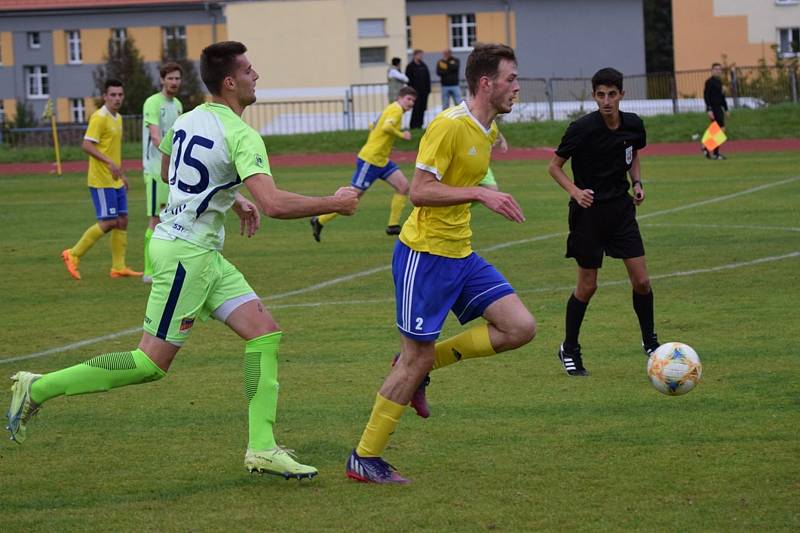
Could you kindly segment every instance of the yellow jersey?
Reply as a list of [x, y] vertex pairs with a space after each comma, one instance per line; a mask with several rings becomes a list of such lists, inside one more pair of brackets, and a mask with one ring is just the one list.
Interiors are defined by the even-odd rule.
[[[100, 152], [106, 155], [117, 165], [121, 165], [122, 117], [119, 113], [114, 115], [104, 106], [92, 114], [84, 138], [94, 143]], [[107, 165], [89, 155], [88, 180], [88, 186], [96, 188], [120, 188], [124, 186], [122, 180], [114, 179]]]
[[358, 154], [358, 157], [371, 165], [379, 167], [387, 166], [395, 138], [402, 138], [403, 134], [401, 127], [402, 119], [404, 111], [398, 102], [394, 102], [385, 108], [379, 118], [370, 131], [367, 141]]
[[[428, 127], [420, 142], [416, 164], [417, 168], [433, 173], [441, 183], [456, 187], [475, 187], [486, 175], [490, 160], [492, 147], [499, 132], [494, 122], [488, 130], [471, 114], [465, 101], [438, 114]], [[415, 207], [404, 224], [399, 239], [413, 250], [453, 258], [462, 258], [471, 254], [470, 202], [451, 206], [431, 207]]]

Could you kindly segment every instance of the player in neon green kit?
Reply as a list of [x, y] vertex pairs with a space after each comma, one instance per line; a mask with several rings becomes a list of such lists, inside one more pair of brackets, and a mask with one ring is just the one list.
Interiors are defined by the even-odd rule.
[[182, 68], [177, 62], [165, 62], [159, 69], [162, 90], [146, 99], [143, 106], [143, 125], [142, 138], [143, 160], [143, 176], [146, 193], [146, 213], [148, 217], [148, 226], [145, 233], [143, 282], [148, 283], [152, 282], [152, 266], [149, 255], [149, 243], [156, 225], [160, 222], [159, 213], [166, 205], [169, 193], [169, 186], [160, 178], [161, 164], [161, 153], [158, 149], [164, 135], [183, 111], [183, 106], [177, 97], [181, 84]]
[[127, 199], [128, 182], [121, 167], [122, 117], [119, 113], [124, 97], [124, 90], [120, 80], [110, 79], [104, 83], [103, 106], [91, 115], [82, 146], [83, 150], [90, 156], [87, 177], [87, 181], [95, 210], [97, 223], [89, 227], [73, 247], [62, 251], [61, 256], [69, 275], [76, 280], [80, 280], [79, 264], [82, 257], [106, 233], [111, 232], [112, 265], [109, 276], [116, 278], [143, 275], [127, 266], [126, 261], [128, 212]]
[[[400, 169], [389, 157], [396, 139], [411, 140], [411, 132], [403, 131], [401, 126], [403, 114], [413, 108], [417, 94], [412, 87], [402, 87], [398, 93], [398, 98], [384, 109], [379, 118], [371, 128], [367, 141], [358, 154], [356, 165], [351, 181], [351, 186], [359, 190], [359, 194], [363, 195], [377, 179], [382, 179], [396, 190], [391, 202], [389, 221], [386, 230], [387, 235], [398, 235], [400, 231], [400, 218], [407, 199], [409, 186], [408, 181]], [[322, 229], [337, 216], [336, 212], [317, 217], [313, 217], [310, 221], [314, 238], [319, 243]]]
[[[224, 217], [230, 208], [240, 217], [242, 233], [251, 236], [260, 226], [259, 207], [273, 218], [299, 218], [333, 211], [352, 215], [358, 202], [357, 191], [341, 187], [334, 196], [309, 197], [278, 189], [272, 178], [264, 144], [259, 134], [240, 118], [244, 108], [254, 102], [257, 74], [245, 56], [246, 46], [237, 42], [223, 42], [206, 47], [201, 54], [201, 77], [212, 95], [212, 100], [179, 117], [162, 142], [162, 177], [170, 180], [170, 201], [149, 244], [155, 272], [143, 326], [144, 332], [136, 350], [99, 355], [83, 363], [41, 376], [26, 371], [14, 374], [8, 428], [14, 441], [23, 442], [27, 436], [27, 425], [42, 403], [59, 396], [96, 392], [162, 379], [197, 319], [215, 318], [228, 326], [246, 341], [244, 367], [249, 419], [249, 440], [244, 465], [249, 470], [297, 478], [314, 477], [318, 470], [294, 460], [288, 450], [276, 444], [273, 434], [277, 403], [277, 352], [282, 332], [240, 272], [220, 254], [224, 240]], [[244, 183], [256, 201], [257, 207], [236, 191]]]

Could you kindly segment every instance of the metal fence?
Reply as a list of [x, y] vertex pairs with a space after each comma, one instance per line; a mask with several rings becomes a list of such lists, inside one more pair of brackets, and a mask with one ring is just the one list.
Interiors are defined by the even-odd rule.
[[[257, 102], [245, 109], [243, 119], [263, 135], [274, 135], [367, 129], [369, 124], [377, 118], [388, 103], [387, 84], [352, 84], [340, 98], [317, 100], [304, 99]], [[710, 72], [706, 70], [626, 76], [624, 81], [626, 94], [620, 109], [646, 116], [704, 111], [703, 89]], [[503, 118], [503, 122], [524, 122], [572, 119], [594, 109], [590, 78], [521, 78], [518, 102], [510, 113]], [[736, 67], [723, 72], [723, 81], [730, 108], [756, 108], [778, 103], [791, 102], [798, 103], [798, 74], [796, 65], [781, 67]], [[18, 146], [46, 145], [50, 143], [50, 129], [44, 128], [5, 129], [2, 142]], [[81, 124], [63, 124], [58, 127], [63, 144], [80, 143], [86, 126]], [[141, 116], [126, 116], [123, 121], [125, 142], [138, 142], [141, 138]], [[439, 84], [434, 84], [425, 117], [426, 124], [442, 109], [441, 92]], [[406, 113], [403, 126], [407, 127], [410, 116]], [[466, 88], [462, 83], [462, 94], [466, 94]]]

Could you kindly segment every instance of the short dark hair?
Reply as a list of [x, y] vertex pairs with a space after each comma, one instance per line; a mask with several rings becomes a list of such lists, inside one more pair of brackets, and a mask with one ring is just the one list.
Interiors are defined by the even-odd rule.
[[393, 57], [391, 61], [391, 64], [394, 66], [400, 66], [401, 62], [401, 58], [397, 57]]
[[413, 87], [407, 86], [403, 86], [405, 87], [400, 88], [398, 92], [398, 98], [400, 98], [404, 97], [408, 95], [414, 96], [416, 98], [418, 95], [417, 91]]
[[177, 71], [183, 73], [182, 67], [177, 62], [169, 61], [162, 64], [159, 69], [160, 78], [164, 78], [168, 74], [172, 72]]
[[722, 67], [721, 63], [717, 62], [713, 62], [711, 66], [712, 69], [717, 66]]
[[598, 86], [603, 85], [611, 87], [612, 86], [616, 87], [618, 90], [623, 91], [623, 74], [619, 71], [613, 68], [608, 67], [598, 70], [591, 79], [592, 87], [592, 91], [594, 92]]
[[412, 55], [415, 55], [419, 53], [424, 53], [422, 49], [414, 49]]
[[211, 94], [216, 95], [220, 94], [223, 80], [233, 72], [236, 62], [236, 57], [247, 52], [246, 46], [240, 42], [232, 41], [225, 41], [210, 45], [202, 50], [200, 61], [200, 68], [201, 78]]
[[112, 87], [123, 87], [123, 83], [118, 79], [114, 78], [108, 78], [104, 83], [104, 89], [103, 93], [105, 94], [111, 86]]
[[465, 70], [465, 74], [470, 94], [475, 95], [477, 90], [480, 78], [486, 76], [493, 78], [497, 76], [500, 64], [503, 59], [507, 60], [516, 64], [517, 60], [513, 49], [507, 45], [490, 43], [476, 43], [472, 51], [468, 57]]

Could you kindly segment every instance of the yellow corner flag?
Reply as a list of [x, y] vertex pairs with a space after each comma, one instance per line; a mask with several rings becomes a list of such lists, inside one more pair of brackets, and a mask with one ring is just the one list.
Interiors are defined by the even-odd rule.
[[62, 172], [60, 156], [60, 149], [56, 123], [56, 118], [53, 112], [53, 104], [51, 99], [48, 100], [44, 110], [42, 118], [45, 119], [50, 119], [55, 153], [56, 165], [56, 172], [58, 176], [62, 176]]
[[722, 145], [728, 139], [724, 132], [716, 121], [713, 121], [709, 126], [702, 136], [701, 143], [705, 146], [707, 150], [712, 151]]

